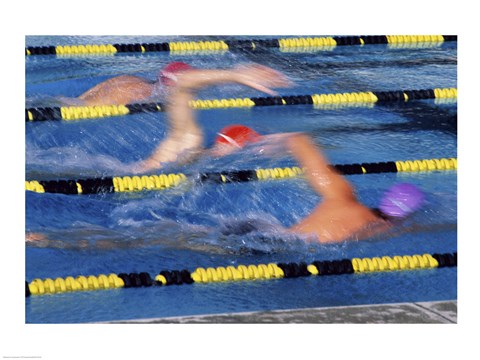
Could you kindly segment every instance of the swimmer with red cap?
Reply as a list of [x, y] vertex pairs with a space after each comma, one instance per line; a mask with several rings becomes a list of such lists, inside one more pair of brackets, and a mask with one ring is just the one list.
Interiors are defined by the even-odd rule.
[[256, 64], [239, 66], [232, 69], [196, 69], [182, 63], [174, 63], [163, 69], [159, 74], [160, 81], [169, 88], [166, 111], [169, 128], [166, 138], [160, 143], [149, 158], [133, 167], [132, 172], [142, 173], [158, 169], [169, 163], [181, 164], [192, 161], [202, 154], [217, 156], [223, 156], [266, 138], [255, 131], [243, 125], [231, 125], [219, 131], [213, 147], [209, 150], [204, 149], [204, 137], [203, 132], [196, 119], [196, 111], [189, 105], [195, 98], [196, 92], [208, 86], [231, 83], [241, 84], [271, 95], [277, 95], [272, 87], [286, 87], [291, 85], [290, 81], [281, 73], [268, 67]]
[[152, 81], [138, 76], [128, 75], [117, 76], [101, 82], [74, 99], [61, 98], [62, 101], [71, 105], [86, 105], [90, 106], [101, 105], [123, 105], [135, 103], [142, 103], [158, 100], [166, 96], [170, 87], [175, 85], [178, 74], [193, 68], [189, 65], [182, 62], [173, 62], [166, 65], [159, 73], [156, 81]]

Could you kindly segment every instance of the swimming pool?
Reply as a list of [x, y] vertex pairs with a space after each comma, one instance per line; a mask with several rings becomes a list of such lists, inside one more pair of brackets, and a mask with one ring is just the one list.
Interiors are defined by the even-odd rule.
[[[223, 229], [233, 220], [261, 219], [290, 226], [307, 214], [320, 200], [301, 177], [225, 184], [187, 182], [159, 191], [123, 192], [75, 195], [71, 194], [26, 192], [26, 231], [45, 235], [50, 241], [26, 245], [26, 281], [84, 275], [146, 273], [153, 277], [163, 271], [258, 264], [311, 263], [318, 261], [424, 254], [454, 254], [457, 248], [457, 175], [455, 170], [371, 173], [348, 176], [361, 200], [374, 207], [382, 192], [395, 182], [406, 181], [421, 186], [427, 194], [427, 206], [410, 221], [423, 225], [418, 230], [393, 237], [330, 245], [308, 245], [298, 240], [252, 235], [224, 235]], [[105, 78], [125, 73], [154, 78], [158, 69], [171, 61], [185, 61], [196, 67], [231, 67], [244, 62], [257, 62], [284, 71], [297, 85], [292, 88], [278, 90], [281, 96], [457, 88], [456, 41], [398, 45], [378, 44], [294, 48], [262, 47], [224, 51], [190, 49], [174, 51], [132, 52], [106, 54], [26, 55], [26, 109], [59, 107], [57, 96], [74, 97]], [[70, 292], [26, 297], [26, 323], [78, 323], [265, 310], [444, 300], [457, 299], [457, 267], [445, 267], [407, 271], [380, 271], [334, 276], [305, 276], [274, 280], [236, 281]], [[456, 101], [450, 99], [406, 100], [373, 103], [301, 104], [287, 106], [265, 106], [213, 108], [198, 111], [199, 120], [205, 130], [207, 145], [211, 145], [218, 129], [232, 123], [242, 123], [264, 133], [305, 131], [324, 148], [332, 164], [374, 163], [423, 159], [448, 159], [457, 157]], [[26, 121], [26, 180], [95, 179], [125, 175], [123, 164], [146, 158], [166, 133], [165, 113], [160, 111], [132, 113], [126, 115], [51, 121]], [[216, 160], [205, 158], [190, 166], [165, 168], [162, 173], [182, 173], [194, 178], [196, 174], [297, 166], [289, 156], [268, 157], [244, 152]], [[129, 44], [223, 40], [218, 38], [112, 37], [26, 37], [27, 47], [57, 45], [125, 43]], [[207, 89], [199, 94], [200, 99], [257, 98], [265, 95], [240, 86], [229, 85]]]

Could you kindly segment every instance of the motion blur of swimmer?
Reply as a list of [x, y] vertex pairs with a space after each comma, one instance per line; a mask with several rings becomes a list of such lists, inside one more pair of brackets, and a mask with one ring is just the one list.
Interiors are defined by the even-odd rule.
[[[195, 69], [185, 64], [176, 65], [169, 71], [162, 70], [159, 81], [168, 87], [167, 115], [169, 126], [167, 137], [161, 142], [148, 159], [133, 165], [131, 172], [142, 173], [160, 168], [168, 163], [186, 163], [194, 160], [202, 154], [217, 156], [223, 156], [243, 148], [248, 145], [261, 142], [267, 147], [273, 143], [280, 144], [291, 153], [305, 171], [305, 176], [310, 185], [322, 198], [321, 203], [307, 216], [298, 223], [288, 229], [281, 229], [295, 234], [308, 235], [306, 238], [321, 242], [339, 242], [351, 239], [364, 239], [386, 231], [392, 227], [397, 221], [405, 218], [422, 206], [424, 196], [421, 190], [410, 184], [398, 184], [389, 189], [382, 199], [378, 208], [372, 209], [359, 202], [351, 184], [329, 164], [323, 154], [308, 135], [300, 133], [262, 135], [244, 125], [231, 125], [219, 131], [213, 147], [207, 150], [203, 148], [204, 134], [196, 120], [195, 113], [190, 104], [198, 90], [208, 86], [227, 83], [238, 83], [274, 96], [276, 92], [271, 89], [277, 87], [289, 87], [291, 83], [286, 76], [268, 67], [255, 64], [239, 66], [230, 70], [217, 70]], [[149, 95], [147, 86], [140, 81], [120, 77], [112, 83], [105, 83], [81, 96], [84, 101], [108, 103], [100, 98], [102, 91], [112, 90], [107, 96], [110, 101], [124, 102], [140, 94]], [[117, 88], [111, 87], [115, 83], [133, 85]], [[133, 91], [130, 95], [124, 96], [127, 91]]]

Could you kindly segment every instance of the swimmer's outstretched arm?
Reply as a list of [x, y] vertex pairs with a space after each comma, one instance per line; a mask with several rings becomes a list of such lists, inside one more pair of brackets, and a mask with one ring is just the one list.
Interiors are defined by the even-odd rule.
[[[275, 87], [286, 87], [292, 84], [283, 74], [268, 67], [259, 65], [250, 65], [248, 66], [240, 66], [230, 70], [190, 70], [179, 74], [177, 82], [169, 96], [167, 108], [167, 118], [169, 126], [169, 133], [166, 138], [154, 151], [152, 155], [137, 168], [137, 172], [141, 172], [159, 168], [166, 162], [190, 161], [201, 153], [203, 144], [203, 132], [196, 120], [195, 113], [189, 103], [194, 100], [196, 92], [201, 89], [209, 86], [228, 83], [238, 83], [275, 96], [276, 92], [270, 88]], [[183, 159], [178, 158], [183, 154]]]
[[287, 146], [293, 155], [305, 171], [305, 176], [311, 187], [325, 199], [331, 199], [353, 201], [357, 201], [353, 189], [349, 182], [331, 166], [323, 155], [319, 148], [316, 147], [309, 136], [301, 133], [297, 133], [290, 136], [287, 140]]

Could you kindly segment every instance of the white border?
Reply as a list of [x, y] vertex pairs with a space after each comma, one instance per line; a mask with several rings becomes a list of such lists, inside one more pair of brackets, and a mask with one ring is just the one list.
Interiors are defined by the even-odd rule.
[[[88, 0], [74, 3], [47, 0], [14, 4], [2, 2], [2, 15], [11, 22], [3, 25], [2, 78], [2, 104], [10, 106], [2, 112], [2, 181], [0, 187], [4, 201], [2, 221], [3, 235], [1, 256], [2, 276], [2, 336], [0, 356], [25, 356], [38, 355], [45, 359], [79, 359], [92, 358], [139, 359], [180, 358], [191, 356], [213, 359], [228, 358], [254, 358], [291, 359], [306, 356], [352, 358], [359, 359], [383, 356], [394, 359], [439, 355], [443, 358], [458, 357], [460, 351], [465, 354], [476, 350], [473, 327], [478, 324], [477, 278], [469, 274], [477, 272], [478, 229], [473, 227], [478, 221], [478, 210], [470, 205], [478, 195], [478, 188], [471, 185], [476, 176], [477, 133], [473, 127], [478, 121], [478, 100], [474, 99], [478, 79], [472, 79], [476, 72], [477, 32], [473, 27], [478, 21], [475, 7], [444, 1], [407, 1], [389, 3], [384, 1], [301, 2], [255, 1], [230, 2], [226, 1], [136, 2], [106, 2]], [[420, 34], [459, 34], [459, 232], [459, 324], [450, 326], [284, 325], [237, 326], [233, 325], [71, 325], [24, 325], [24, 279], [24, 142], [24, 35], [327, 35]]]

